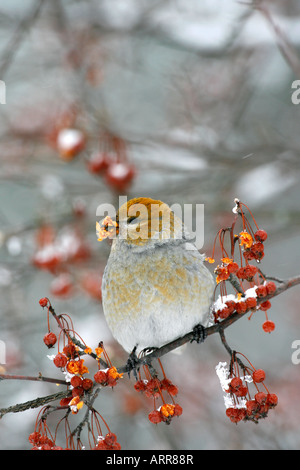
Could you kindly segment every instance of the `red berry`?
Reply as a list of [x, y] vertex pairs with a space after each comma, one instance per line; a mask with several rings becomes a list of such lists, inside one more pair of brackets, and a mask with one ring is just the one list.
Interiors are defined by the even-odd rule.
[[112, 163], [108, 168], [106, 174], [106, 183], [114, 189], [119, 191], [123, 191], [127, 190], [133, 179], [135, 175], [135, 171], [131, 166], [126, 163]]
[[264, 230], [260, 229], [256, 231], [254, 235], [255, 240], [260, 242], [264, 242], [267, 238], [267, 232]]
[[276, 394], [268, 394], [267, 397], [267, 403], [268, 403], [270, 407], [272, 407], [276, 406], [278, 402], [278, 398]]
[[252, 249], [246, 249], [243, 253], [243, 255], [245, 259], [246, 260], [250, 260], [255, 259], [255, 254], [250, 250]]
[[152, 423], [156, 424], [162, 421], [162, 417], [159, 411], [157, 410], [155, 410], [150, 413], [149, 412], [148, 418]]
[[48, 298], [44, 297], [46, 298], [42, 298], [39, 300], [39, 304], [43, 307], [46, 307], [48, 304]]
[[257, 273], [258, 269], [256, 266], [250, 265], [246, 265], [244, 269], [244, 275], [247, 280], [250, 281], [252, 280], [254, 275]]
[[243, 410], [236, 408], [227, 408], [226, 413], [226, 415], [230, 418], [231, 422], [237, 423], [238, 422], [242, 420], [245, 416], [245, 410], [241, 411]]
[[74, 388], [78, 387], [82, 385], [82, 380], [80, 376], [73, 376], [70, 381], [70, 383]]
[[239, 268], [238, 264], [236, 262], [232, 262], [228, 264], [227, 269], [230, 274], [232, 273], [236, 273]]
[[256, 392], [254, 399], [255, 397], [255, 401], [261, 405], [264, 405], [266, 403], [267, 399], [267, 394], [263, 392], [258, 392], [257, 394]]
[[267, 294], [269, 295], [270, 294], [276, 293], [275, 292], [277, 288], [275, 283], [271, 281], [269, 281], [265, 283], [265, 286], [267, 290]]
[[158, 397], [160, 393], [159, 391], [160, 387], [160, 383], [159, 379], [155, 378], [152, 378], [151, 380], [147, 382], [145, 392], [146, 396], [149, 397], [153, 396], [154, 397]]
[[245, 301], [239, 301], [241, 302], [237, 302], [235, 306], [236, 311], [238, 314], [242, 314], [246, 312], [247, 310], [247, 305]]
[[266, 296], [267, 294], [267, 289], [265, 285], [259, 285], [261, 286], [257, 286], [255, 290], [256, 294], [258, 298], [262, 298]]
[[242, 385], [242, 381], [239, 377], [236, 377], [232, 378], [232, 379], [230, 383], [230, 387], [234, 390], [238, 390]]
[[111, 446], [117, 442], [117, 437], [114, 433], [108, 432], [110, 433], [107, 433], [104, 439], [105, 443], [109, 446]]
[[60, 353], [59, 353], [54, 357], [53, 361], [56, 367], [60, 368], [65, 367], [68, 361], [67, 357], [64, 354]]
[[51, 294], [58, 297], [66, 297], [70, 295], [72, 293], [73, 285], [72, 279], [70, 275], [65, 273], [62, 273], [57, 277], [53, 279], [50, 286]]
[[108, 379], [106, 372], [99, 370], [94, 376], [95, 383], [96, 382], [101, 384], [106, 386]]
[[219, 266], [215, 269], [215, 273], [217, 274], [217, 282], [224, 281], [228, 279], [229, 277], [229, 273], [227, 269], [227, 267]]
[[232, 300], [229, 300], [224, 303], [227, 305], [227, 306], [229, 310], [229, 316], [235, 309], [236, 302]]
[[40, 442], [41, 434], [38, 432], [34, 432], [29, 435], [29, 442], [33, 444], [39, 444]]
[[245, 277], [245, 271], [244, 267], [242, 267], [238, 269], [236, 273], [236, 276], [241, 279], [244, 279]]
[[253, 244], [251, 248], [251, 252], [255, 255], [255, 259], [261, 260], [264, 256], [264, 247], [263, 243], [259, 242], [257, 242]]
[[172, 384], [167, 388], [167, 392], [172, 396], [176, 396], [178, 393], [178, 387], [176, 385]]
[[48, 332], [44, 337], [43, 340], [47, 347], [50, 348], [54, 346], [57, 340], [57, 339], [56, 335], [52, 332]]
[[174, 416], [180, 416], [182, 414], [183, 410], [182, 408], [179, 404], [175, 403], [174, 410]]
[[110, 163], [110, 158], [108, 154], [104, 152], [97, 152], [99, 153], [94, 153], [91, 157], [88, 163], [88, 170], [92, 173], [97, 174], [101, 174], [105, 173]]
[[93, 385], [93, 381], [90, 379], [86, 378], [82, 380], [82, 386], [85, 391], [86, 389], [86, 391], [91, 389]]
[[60, 406], [68, 406], [73, 397], [72, 396], [70, 397], [66, 397], [61, 399], [60, 402]]
[[140, 380], [136, 382], [134, 386], [135, 390], [142, 392], [144, 392], [146, 388], [146, 385], [144, 381]]
[[252, 377], [254, 382], [259, 383], [263, 382], [265, 378], [265, 373], [262, 369], [258, 369], [254, 371]]
[[227, 318], [230, 314], [230, 309], [227, 307], [226, 307], [222, 308], [223, 309], [217, 311], [217, 316], [218, 314], [219, 318], [223, 319]]
[[246, 407], [248, 416], [255, 415], [257, 413], [259, 406], [259, 404], [254, 400], [248, 400], [246, 403]]
[[235, 391], [235, 395], [238, 397], [245, 397], [247, 395], [248, 391], [248, 390], [247, 386], [242, 386], [237, 390]]
[[60, 130], [57, 136], [57, 147], [61, 157], [66, 160], [70, 160], [76, 155], [84, 148], [85, 144], [85, 138], [82, 132], [77, 129], [66, 128]]
[[267, 321], [263, 323], [262, 327], [264, 331], [269, 333], [273, 331], [274, 331], [275, 327], [275, 323], [271, 321], [267, 320]]
[[249, 309], [254, 308], [256, 307], [257, 303], [256, 298], [254, 297], [248, 297], [245, 301], [247, 306]]
[[81, 386], [79, 386], [72, 389], [72, 396], [74, 397], [78, 396], [82, 396], [84, 392], [83, 387]]
[[268, 300], [267, 300], [263, 302], [259, 305], [259, 309], [265, 311], [271, 308], [271, 302]]

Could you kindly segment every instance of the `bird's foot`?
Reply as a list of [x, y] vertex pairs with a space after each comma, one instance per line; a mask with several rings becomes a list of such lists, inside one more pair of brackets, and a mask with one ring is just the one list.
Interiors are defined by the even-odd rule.
[[196, 341], [198, 344], [204, 342], [207, 336], [206, 328], [201, 325], [200, 323], [193, 328], [193, 336], [190, 342]]
[[139, 363], [138, 356], [137, 358], [136, 351], [137, 347], [134, 347], [134, 348], [130, 354], [127, 361], [127, 366], [128, 376], [130, 379], [130, 372], [133, 371], [133, 374], [136, 380], [138, 380], [137, 372], [138, 372], [139, 367], [137, 367]]

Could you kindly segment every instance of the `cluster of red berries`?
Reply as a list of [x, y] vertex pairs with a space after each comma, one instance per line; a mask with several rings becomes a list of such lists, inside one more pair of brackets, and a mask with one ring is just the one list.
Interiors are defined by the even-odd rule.
[[[215, 269], [216, 281], [220, 288], [220, 298], [215, 302], [212, 312], [216, 323], [225, 319], [234, 313], [243, 314], [247, 312], [251, 312], [249, 319], [256, 310], [261, 310], [265, 312], [266, 320], [263, 324], [262, 327], [265, 332], [270, 332], [274, 330], [276, 324], [268, 319], [267, 312], [271, 307], [271, 303], [269, 299], [276, 291], [276, 284], [272, 281], [267, 281], [257, 266], [249, 263], [254, 259], [258, 264], [264, 256], [264, 242], [268, 239], [267, 231], [258, 228], [254, 218], [247, 206], [238, 200], [235, 200], [236, 206], [233, 212], [242, 217], [242, 231], [237, 235], [233, 235], [237, 217], [229, 229], [223, 229], [218, 232], [221, 251], [222, 255], [221, 262]], [[232, 283], [236, 291], [236, 295], [227, 295], [226, 284], [226, 280], [237, 281]], [[226, 233], [230, 235], [231, 255], [228, 254], [225, 248], [225, 237]], [[248, 209], [256, 226], [256, 231], [253, 230], [249, 221], [246, 216], [244, 207]], [[240, 264], [233, 260], [237, 241], [239, 241]], [[212, 256], [205, 259], [211, 263], [215, 262]], [[213, 254], [215, 249], [214, 243]], [[239, 283], [238, 287], [235, 286]]]
[[271, 308], [271, 302], [268, 300], [263, 301], [261, 300], [276, 291], [276, 284], [272, 281], [268, 281], [263, 284], [250, 289], [243, 294], [224, 296], [220, 306], [217, 302], [215, 305], [217, 307], [213, 310], [215, 321], [226, 318], [232, 314], [235, 311], [240, 314], [246, 313], [250, 310], [255, 309], [259, 309], [265, 311]]
[[136, 174], [134, 166], [126, 161], [119, 161], [114, 154], [106, 152], [95, 152], [90, 158], [87, 164], [88, 171], [93, 174], [99, 176], [103, 177], [107, 185], [116, 191], [123, 192], [127, 191], [133, 180]]
[[36, 250], [32, 258], [32, 263], [36, 268], [48, 271], [55, 275], [61, 274], [58, 281], [50, 286], [52, 290], [60, 296], [60, 290], [64, 296], [71, 288], [71, 277], [66, 271], [69, 266], [79, 262], [84, 262], [91, 257], [91, 251], [83, 235], [79, 230], [75, 230], [73, 226], [65, 227], [63, 231], [57, 232], [50, 226], [43, 226], [38, 229], [37, 235]]
[[97, 445], [91, 450], [121, 450], [121, 446], [117, 441], [117, 437], [114, 433], [110, 432], [109, 432], [104, 436], [98, 436], [98, 440]]
[[[67, 314], [57, 315], [54, 310], [49, 299], [45, 297], [39, 300], [40, 307], [47, 308], [48, 332], [44, 337], [44, 342], [47, 347], [53, 347], [57, 342], [58, 346], [58, 351], [54, 356], [50, 357], [57, 368], [62, 369], [68, 378], [68, 386], [66, 396], [61, 399], [58, 407], [45, 407], [39, 414], [34, 433], [31, 434], [29, 438], [35, 449], [63, 449], [56, 446], [52, 437], [49, 429], [46, 424], [46, 418], [50, 411], [68, 408], [73, 414], [77, 414], [80, 409], [85, 405], [84, 395], [86, 399], [96, 384], [107, 385], [111, 387], [115, 386], [118, 380], [124, 374], [118, 373], [116, 368], [112, 366], [111, 362], [102, 342], [95, 349], [95, 353], [83, 343], [80, 347], [76, 345], [72, 336], [79, 336], [74, 330], [73, 324], [71, 319]], [[121, 447], [115, 434], [111, 433], [107, 424], [99, 413], [94, 408], [90, 408], [89, 437], [90, 446], [94, 445], [95, 450], [119, 450]], [[94, 381], [84, 376], [90, 372], [84, 363], [83, 354], [91, 355], [98, 362], [98, 370], [94, 376]], [[50, 330], [50, 312], [55, 319], [60, 330], [58, 337]], [[75, 445], [72, 433], [67, 438], [67, 448], [75, 449]], [[104, 370], [100, 370], [101, 358], [102, 353], [108, 367]], [[107, 430], [106, 434], [101, 431], [102, 422], [104, 423]], [[83, 448], [81, 441], [77, 441], [77, 448]], [[67, 420], [68, 412], [63, 419], [59, 421], [59, 425], [65, 419]], [[70, 430], [69, 423], [66, 423], [65, 430]], [[60, 345], [63, 341], [63, 346], [60, 350]]]
[[[144, 394], [148, 398], [153, 398], [154, 402], [154, 410], [149, 413], [148, 417], [151, 422], [156, 424], [162, 422], [170, 424], [173, 417], [182, 415], [182, 407], [177, 403], [175, 403], [174, 398], [178, 393], [178, 388], [166, 377], [160, 360], [158, 360], [163, 374], [163, 379], [159, 379], [156, 375], [152, 377], [147, 365], [143, 368], [147, 379], [142, 380], [140, 374], [139, 380], [137, 380], [134, 386], [135, 390]], [[172, 403], [166, 403], [163, 394], [163, 392], [167, 394]], [[160, 398], [163, 404], [160, 407], [156, 408], [156, 400]]]
[[258, 229], [254, 234], [255, 243], [254, 241], [251, 245], [252, 246], [245, 246], [245, 248], [243, 254], [245, 260], [253, 260], [261, 261], [264, 256], [264, 241], [266, 241], [267, 237], [267, 233], [266, 231], [262, 229]]
[[[232, 422], [236, 423], [240, 421], [252, 421], [257, 423], [260, 419], [267, 417], [269, 410], [274, 408], [278, 402], [278, 398], [276, 394], [269, 392], [264, 382], [266, 374], [263, 369], [255, 369], [249, 361], [250, 367], [243, 366], [243, 370], [246, 375], [240, 377], [239, 367], [235, 352], [231, 361], [229, 379], [226, 379], [222, 373], [218, 372], [222, 387], [225, 392], [226, 415]], [[251, 397], [250, 390], [250, 384], [255, 390], [254, 398]], [[220, 363], [219, 371], [224, 367], [225, 363]], [[264, 387], [262, 391], [259, 387]]]
[[135, 176], [135, 169], [133, 165], [128, 162], [126, 144], [124, 140], [117, 136], [106, 133], [101, 137], [101, 149], [93, 153], [88, 161], [87, 166], [89, 172], [97, 176], [103, 177], [108, 186], [115, 191], [122, 192], [126, 192], [131, 184]]
[[182, 415], [182, 407], [178, 404], [177, 403], [173, 404], [166, 403], [162, 405], [162, 406], [155, 410], [149, 413], [148, 417], [150, 421], [151, 422], [155, 424], [162, 422], [167, 423], [165, 424], [170, 424], [173, 417]]
[[[228, 416], [232, 422], [236, 423], [243, 420], [245, 421], [250, 420], [256, 422], [260, 419], [267, 417], [268, 411], [276, 406], [278, 402], [278, 398], [276, 394], [267, 392], [259, 391], [254, 395], [254, 399], [251, 399], [249, 393], [248, 385], [244, 385], [242, 379], [239, 377], [233, 377], [226, 392], [237, 398], [243, 397], [244, 401], [241, 406], [240, 404], [235, 406], [228, 407], [226, 411], [226, 416]], [[252, 379], [257, 389], [257, 383], [262, 383], [265, 378], [265, 372], [261, 369], [253, 371]]]
[[118, 372], [117, 370], [113, 365], [105, 370], [98, 370], [94, 376], [94, 378], [95, 382], [103, 386], [108, 386], [112, 387], [116, 386], [118, 379], [124, 375], [119, 373]]
[[59, 446], [56, 445], [54, 441], [45, 434], [40, 433], [40, 432], [35, 431], [29, 435], [29, 441], [32, 445], [31, 451], [32, 450], [63, 450], [63, 448]]

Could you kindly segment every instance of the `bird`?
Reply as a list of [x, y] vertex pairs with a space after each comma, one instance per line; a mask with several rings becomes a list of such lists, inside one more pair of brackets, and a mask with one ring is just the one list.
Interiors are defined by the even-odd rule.
[[209, 324], [212, 299], [215, 283], [212, 275], [204, 263], [204, 255], [199, 252], [181, 219], [170, 209], [169, 205], [161, 201], [147, 197], [138, 197], [128, 201], [119, 208], [114, 222], [110, 219], [96, 225], [100, 241], [114, 232], [110, 253], [104, 271], [102, 281], [102, 300], [104, 316], [113, 336], [126, 352], [138, 354], [142, 351], [158, 348], [190, 332], [199, 325], [204, 329]]

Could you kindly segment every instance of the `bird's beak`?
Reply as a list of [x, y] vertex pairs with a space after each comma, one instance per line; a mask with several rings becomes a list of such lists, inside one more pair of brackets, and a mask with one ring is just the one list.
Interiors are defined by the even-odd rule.
[[111, 238], [109, 239], [115, 238], [118, 234], [119, 230], [118, 229], [118, 223], [115, 221], [110, 218], [112, 217], [106, 216], [102, 221], [98, 222], [96, 222], [96, 229], [97, 239], [98, 241], [102, 241], [107, 238]]

